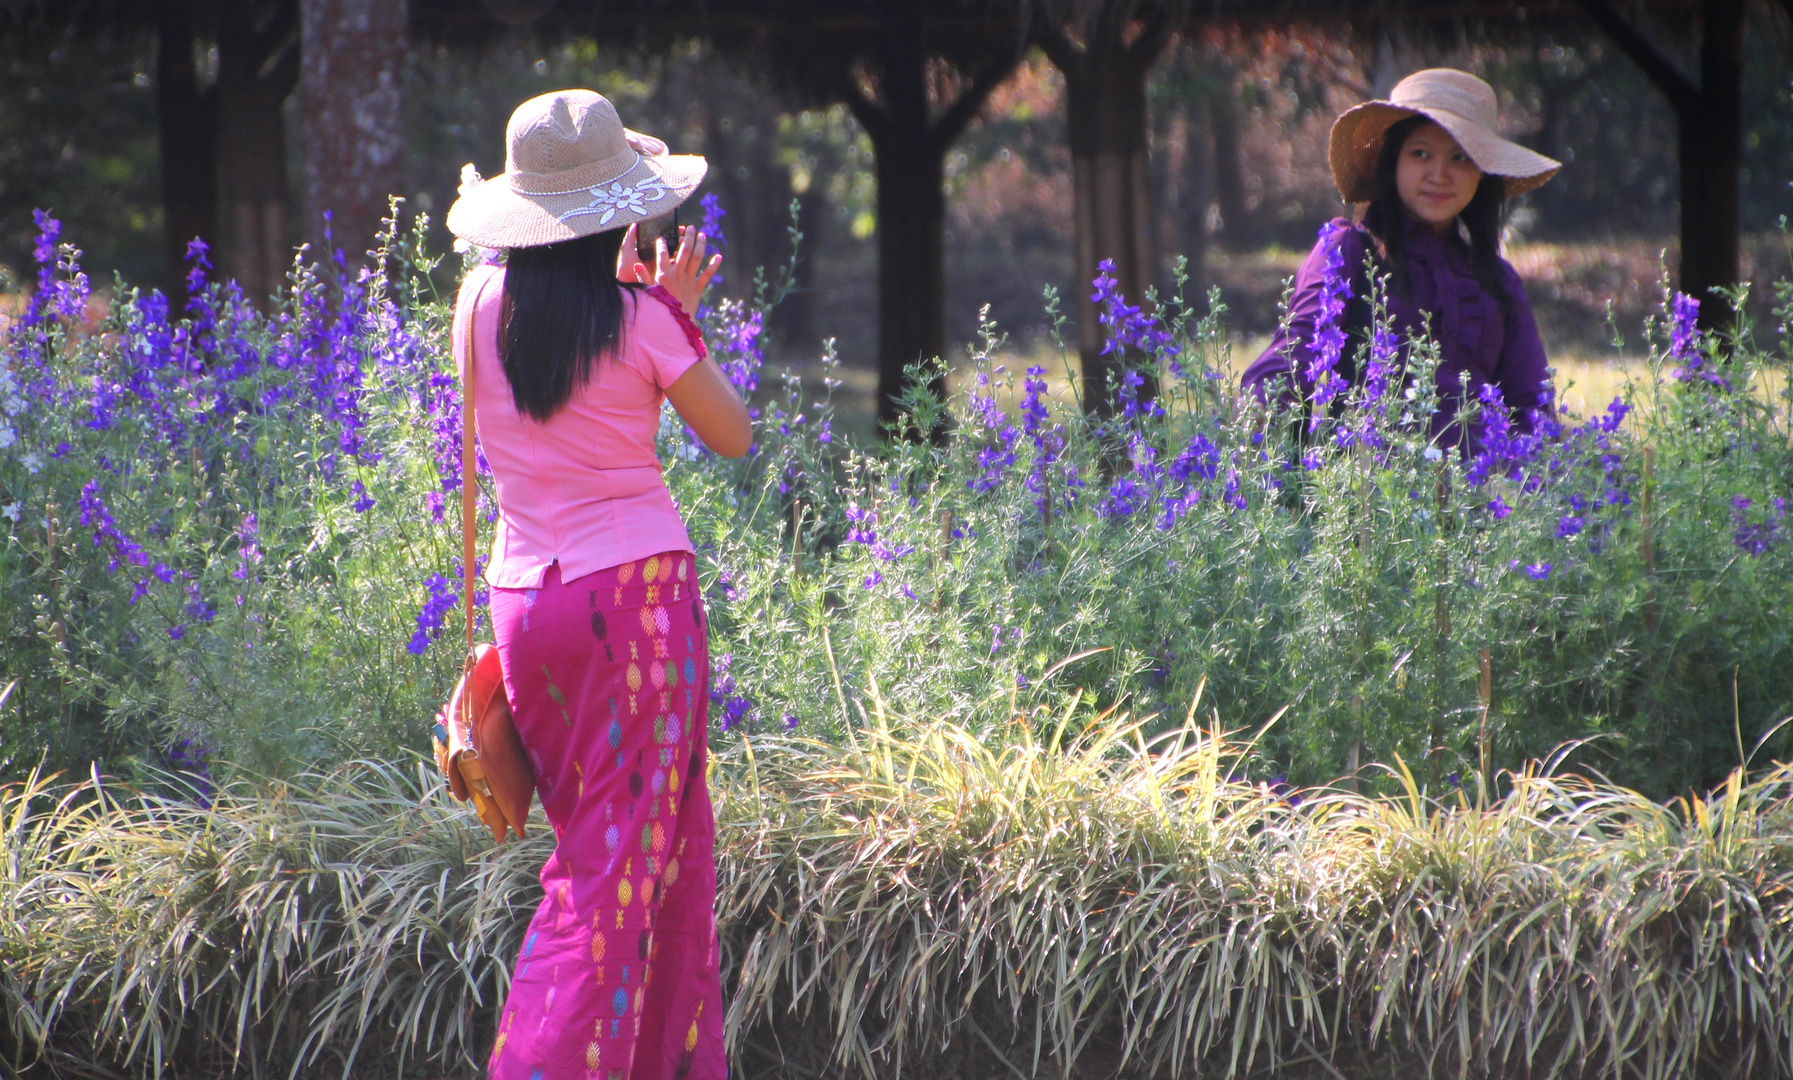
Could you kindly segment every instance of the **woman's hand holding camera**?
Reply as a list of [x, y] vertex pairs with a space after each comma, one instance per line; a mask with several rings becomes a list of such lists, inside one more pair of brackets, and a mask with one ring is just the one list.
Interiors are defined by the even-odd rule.
[[700, 298], [719, 268], [722, 258], [720, 254], [713, 255], [705, 262], [706, 237], [694, 226], [681, 226], [677, 251], [669, 254], [666, 240], [663, 236], [655, 240], [655, 266], [651, 271], [638, 255], [638, 230], [636, 225], [629, 225], [619, 252], [617, 275], [620, 281], [661, 286], [677, 299], [686, 312], [694, 315]]

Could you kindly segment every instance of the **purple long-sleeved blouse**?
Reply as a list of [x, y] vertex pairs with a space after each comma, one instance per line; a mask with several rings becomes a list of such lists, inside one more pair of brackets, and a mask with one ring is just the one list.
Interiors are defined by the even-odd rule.
[[[1501, 392], [1517, 431], [1531, 431], [1534, 411], [1550, 414], [1552, 397], [1547, 360], [1525, 289], [1515, 270], [1503, 259], [1500, 264], [1501, 279], [1511, 300], [1505, 307], [1478, 282], [1469, 265], [1467, 247], [1454, 236], [1443, 236], [1418, 221], [1409, 221], [1404, 241], [1410, 269], [1407, 293], [1389, 296], [1388, 309], [1397, 335], [1416, 335], [1428, 321], [1441, 350], [1436, 377], [1440, 407], [1432, 428], [1453, 445], [1461, 440], [1452, 424], [1461, 401], [1460, 374], [1468, 372], [1468, 394], [1476, 395], [1490, 382]], [[1313, 357], [1312, 342], [1321, 307], [1322, 282], [1332, 250], [1339, 250], [1355, 296], [1367, 295], [1366, 254], [1375, 243], [1363, 227], [1337, 218], [1297, 271], [1287, 323], [1243, 375], [1242, 384], [1263, 399], [1274, 381], [1285, 376], [1305, 397], [1314, 391], [1306, 372]]]

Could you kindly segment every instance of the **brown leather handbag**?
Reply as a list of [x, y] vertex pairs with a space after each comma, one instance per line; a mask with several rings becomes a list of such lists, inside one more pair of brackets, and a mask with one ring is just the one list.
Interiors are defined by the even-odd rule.
[[503, 842], [510, 831], [522, 838], [535, 790], [533, 768], [517, 732], [504, 686], [499, 652], [492, 643], [474, 643], [474, 598], [476, 539], [474, 391], [471, 322], [478, 294], [456, 314], [452, 342], [463, 374], [462, 504], [465, 634], [467, 651], [462, 673], [445, 707], [437, 713], [433, 736], [435, 757], [453, 796], [463, 802], [471, 799], [481, 821], [491, 830], [495, 842]]

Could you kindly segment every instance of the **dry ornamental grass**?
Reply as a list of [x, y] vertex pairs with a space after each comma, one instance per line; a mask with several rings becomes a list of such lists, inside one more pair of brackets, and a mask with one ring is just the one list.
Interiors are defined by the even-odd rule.
[[[735, 1058], [753, 1076], [1141, 1076], [1350, 1075], [1595, 1077], [1778, 1076], [1793, 1066], [1793, 769], [1782, 766], [1667, 805], [1546, 767], [1499, 779], [1500, 795], [1426, 793], [1405, 773], [1396, 796], [1281, 791], [1231, 777], [1244, 748], [1193, 725], [1150, 740], [1135, 719], [1039, 713], [979, 731], [952, 720], [872, 726], [842, 745], [787, 737], [751, 739], [716, 766], [722, 887], [719, 903], [732, 997], [728, 1032]], [[133, 1076], [476, 1074], [537, 887], [543, 839], [493, 849], [470, 814], [445, 800], [426, 771], [362, 763], [265, 789], [233, 787], [209, 810], [183, 800], [37, 780], [0, 791], [5, 875], [0, 881], [0, 983], [14, 1067], [86, 1064]]]

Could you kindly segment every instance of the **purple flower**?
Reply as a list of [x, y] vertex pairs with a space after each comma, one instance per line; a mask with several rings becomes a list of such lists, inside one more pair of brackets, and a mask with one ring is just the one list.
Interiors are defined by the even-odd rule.
[[254, 513], [248, 513], [244, 518], [237, 531], [239, 564], [231, 576], [238, 580], [246, 580], [250, 574], [252, 565], [261, 561], [263, 556], [257, 542], [259, 529], [257, 517]]
[[1585, 523], [1581, 516], [1571, 514], [1563, 516], [1559, 521], [1556, 533], [1558, 539], [1563, 540], [1569, 539], [1577, 535], [1583, 530]]
[[[704, 214], [699, 230], [707, 238], [709, 247], [718, 251], [727, 244], [723, 229], [722, 220], [728, 213], [721, 207], [719, 197], [714, 193], [709, 193], [699, 201]], [[719, 273], [712, 281], [718, 283], [721, 279]]]
[[793, 731], [800, 725], [800, 720], [798, 716], [787, 712], [783, 717], [783, 721], [784, 727], [787, 732]]
[[[705, 195], [699, 202], [704, 214], [698, 231], [706, 238], [709, 251], [720, 252], [727, 244], [727, 239], [724, 233], [722, 220], [728, 213], [721, 207], [719, 197], [713, 192]], [[724, 276], [720, 269], [712, 277], [711, 284], [718, 287], [723, 283]], [[708, 305], [700, 304], [700, 310], [697, 314], [699, 318], [708, 313]]]
[[973, 415], [980, 420], [984, 429], [994, 434], [994, 442], [980, 449], [977, 456], [978, 475], [967, 481], [968, 489], [985, 494], [999, 486], [1008, 467], [1014, 464], [1016, 457], [1014, 448], [1020, 434], [995, 401], [989, 372], [979, 371], [977, 387], [971, 395], [970, 404]]
[[1504, 520], [1512, 513], [1512, 508], [1498, 497], [1494, 497], [1488, 504], [1488, 509], [1496, 520]]
[[762, 338], [763, 312], [749, 310], [741, 301], [725, 299], [717, 303], [713, 317], [717, 328], [715, 335], [709, 335], [714, 342], [718, 365], [744, 399], [748, 398], [759, 388], [758, 375], [764, 363]]
[[174, 771], [191, 775], [195, 802], [203, 809], [210, 809], [215, 791], [209, 766], [212, 752], [203, 744], [191, 739], [184, 739], [170, 748], [168, 752], [169, 764]]
[[1054, 464], [1062, 452], [1065, 441], [1060, 427], [1050, 424], [1050, 412], [1043, 399], [1047, 387], [1044, 368], [1036, 365], [1028, 368], [1023, 382], [1022, 417], [1022, 434], [1034, 445], [1034, 459], [1024, 486], [1035, 495], [1035, 507], [1043, 513], [1047, 512], [1050, 504], [1048, 480]]
[[1336, 369], [1347, 343], [1341, 320], [1353, 291], [1345, 268], [1342, 248], [1333, 241], [1347, 226], [1330, 221], [1320, 232], [1321, 243], [1330, 247], [1320, 289], [1320, 309], [1309, 345], [1312, 356], [1306, 372], [1307, 379], [1313, 386], [1312, 401], [1316, 407], [1309, 431], [1318, 430], [1326, 414], [1326, 406], [1349, 386]]
[[737, 693], [736, 681], [731, 671], [733, 656], [726, 653], [713, 660], [709, 689], [712, 710], [720, 716], [720, 728], [725, 732], [735, 727], [752, 711], [753, 703], [749, 698]]
[[1768, 553], [1779, 543], [1786, 515], [1785, 498], [1775, 497], [1760, 516], [1750, 513], [1754, 502], [1745, 496], [1735, 496], [1732, 501], [1733, 544], [1739, 549], [1752, 556], [1760, 556]]
[[1121, 373], [1118, 397], [1121, 406], [1120, 417], [1123, 423], [1135, 422], [1142, 417], [1150, 416], [1156, 418], [1163, 417], [1165, 413], [1155, 400], [1148, 400], [1142, 404], [1139, 395], [1140, 389], [1145, 386], [1145, 377], [1143, 373], [1133, 368], [1127, 368]]
[[1102, 259], [1098, 265], [1099, 273], [1092, 283], [1094, 290], [1090, 298], [1099, 306], [1098, 320], [1107, 329], [1102, 355], [1116, 354], [1128, 348], [1152, 359], [1154, 366], [1158, 357], [1166, 357], [1170, 361], [1172, 373], [1180, 377], [1182, 372], [1178, 359], [1180, 351], [1172, 342], [1172, 335], [1164, 329], [1157, 318], [1145, 315], [1140, 307], [1126, 303], [1115, 274], [1116, 268], [1113, 259]]
[[[879, 538], [877, 531], [877, 515], [875, 510], [862, 509], [855, 503], [850, 503], [845, 513], [850, 525], [846, 539], [848, 543], [859, 544], [867, 547], [874, 558], [884, 562], [894, 562], [914, 552], [914, 545], [902, 544], [892, 547]], [[875, 572], [866, 579], [865, 587], [870, 588], [883, 579], [881, 573]]]
[[357, 496], [352, 504], [352, 508], [356, 514], [364, 513], [375, 505], [375, 501], [368, 495], [362, 481], [357, 480], [352, 483], [351, 493]]
[[1146, 503], [1150, 493], [1128, 475], [1116, 479], [1110, 486], [1103, 500], [1098, 504], [1096, 511], [1099, 516], [1107, 518], [1127, 518]]
[[1242, 493], [1236, 469], [1229, 469], [1223, 489], [1223, 499], [1231, 507], [1236, 510], [1245, 510], [1248, 504]]
[[1702, 334], [1697, 322], [1700, 306], [1699, 300], [1678, 291], [1673, 294], [1671, 302], [1671, 345], [1669, 355], [1671, 359], [1684, 362], [1692, 360], [1701, 344]]
[[187, 589], [189, 601], [185, 606], [184, 611], [190, 618], [203, 622], [210, 622], [215, 618], [216, 608], [204, 601], [198, 582], [193, 582]]
[[186, 244], [185, 256], [191, 267], [185, 281], [189, 295], [189, 309], [193, 311], [204, 292], [212, 266], [209, 260], [209, 245], [201, 238], [195, 237]]
[[1548, 562], [1538, 562], [1524, 566], [1524, 572], [1534, 581], [1543, 581], [1548, 578], [1552, 570], [1552, 564]]
[[84, 315], [90, 289], [88, 278], [80, 269], [78, 262], [80, 251], [59, 243], [61, 223], [41, 210], [34, 210], [33, 215], [39, 231], [34, 250], [34, 258], [38, 265], [37, 289], [16, 327], [29, 345], [41, 345], [48, 339], [43, 335], [29, 333], [42, 323], [47, 315], [55, 315], [71, 321], [79, 321]]
[[[431, 574], [425, 582], [427, 593], [425, 601], [416, 618], [416, 630], [407, 645], [407, 651], [414, 655], [424, 655], [431, 643], [440, 637], [444, 620], [448, 612], [460, 604], [461, 596], [454, 582], [443, 574]], [[454, 572], [458, 577], [462, 571], [458, 565]]]
[[79, 503], [81, 525], [94, 528], [93, 542], [96, 547], [109, 548], [113, 569], [121, 562], [137, 566], [148, 566], [149, 558], [142, 548], [118, 528], [100, 493], [99, 481], [95, 478], [83, 486]]
[[1671, 341], [1668, 359], [1679, 364], [1671, 375], [1679, 383], [1700, 382], [1721, 390], [1730, 390], [1730, 380], [1712, 370], [1703, 352], [1705, 337], [1697, 322], [1701, 301], [1676, 291], [1671, 299]]

